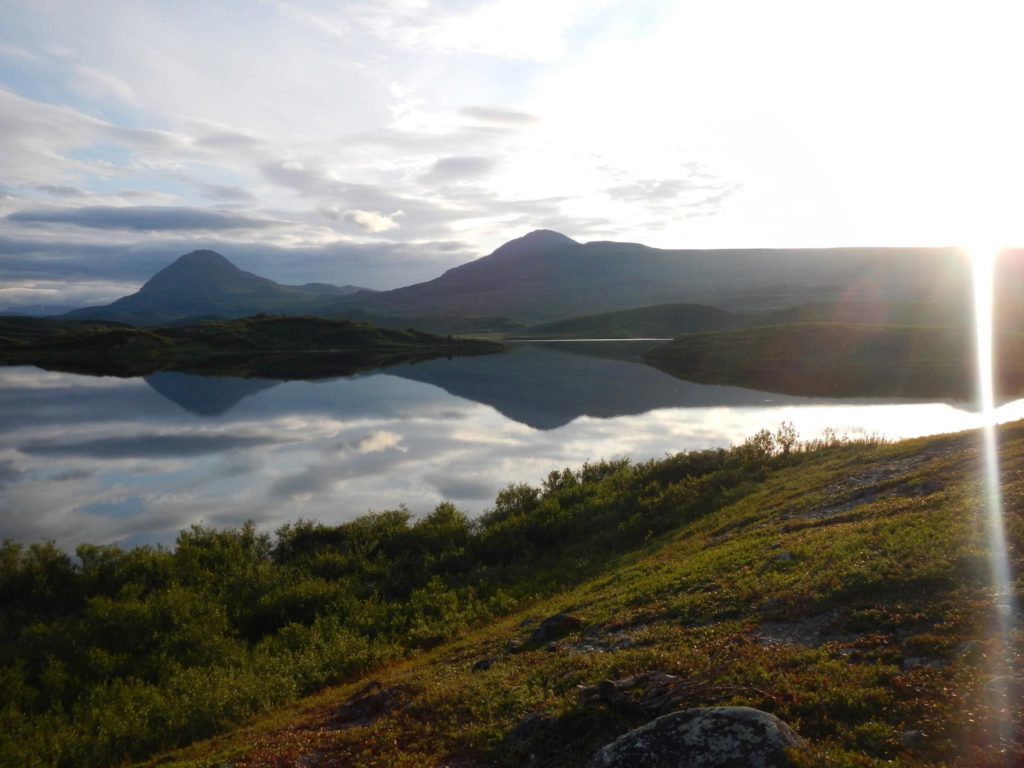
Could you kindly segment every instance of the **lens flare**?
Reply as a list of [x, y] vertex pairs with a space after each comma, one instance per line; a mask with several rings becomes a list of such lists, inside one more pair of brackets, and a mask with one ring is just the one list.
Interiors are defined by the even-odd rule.
[[1009, 606], [1012, 602], [1009, 562], [1005, 537], [996, 428], [996, 409], [995, 404], [993, 307], [996, 248], [986, 247], [972, 250], [978, 387], [978, 392], [983, 439], [984, 475], [984, 498], [986, 530], [990, 554], [991, 576], [998, 604]]
[[999, 752], [1014, 740], [1013, 724], [1008, 717], [1013, 692], [1011, 660], [1012, 654], [1012, 633], [1016, 613], [1005, 530], [1000, 477], [1000, 469], [996, 423], [994, 359], [994, 285], [997, 247], [972, 248], [978, 389], [981, 424], [983, 466], [982, 491], [983, 518], [989, 555], [990, 576], [995, 600], [995, 637], [997, 651], [994, 655], [995, 668], [990, 671], [993, 675], [989, 689], [993, 698], [994, 711], [1001, 716], [996, 725], [1001, 744], [992, 746]]

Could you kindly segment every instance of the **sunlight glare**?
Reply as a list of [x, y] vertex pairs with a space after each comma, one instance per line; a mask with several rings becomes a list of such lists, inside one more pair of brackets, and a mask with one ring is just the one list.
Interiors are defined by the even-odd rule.
[[995, 402], [994, 351], [994, 287], [996, 259], [999, 251], [997, 247], [977, 247], [970, 250], [973, 272], [978, 394], [982, 427], [982, 442], [984, 469], [982, 495], [983, 517], [989, 554], [990, 575], [994, 594], [996, 652], [993, 658], [995, 665], [991, 671], [990, 693], [997, 718], [996, 727], [1001, 743], [992, 745], [994, 751], [1001, 752], [1013, 741], [1014, 727], [1007, 717], [1012, 693], [1008, 680], [1011, 669], [1012, 633], [1016, 614], [1013, 597], [1002, 500]]
[[983, 432], [983, 450], [985, 467], [984, 486], [985, 515], [993, 584], [999, 605], [1008, 606], [1011, 598], [1009, 567], [1004, 528], [996, 431], [996, 410], [995, 405], [993, 307], [995, 262], [998, 248], [986, 246], [972, 249], [976, 343], [977, 355], [978, 394]]

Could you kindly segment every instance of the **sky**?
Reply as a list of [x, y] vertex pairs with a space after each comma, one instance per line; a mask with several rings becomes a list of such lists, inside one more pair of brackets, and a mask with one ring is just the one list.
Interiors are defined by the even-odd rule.
[[552, 228], [581, 241], [622, 240], [675, 248], [1021, 243], [1024, 101], [1019, 97], [1019, 30], [1024, 28], [1024, 4], [1013, 2], [812, 2], [617, 0], [386, 0], [320, 2], [261, 0], [0, 1], [0, 308], [26, 304], [71, 305], [103, 303], [135, 290], [153, 273], [190, 249], [214, 248], [244, 268], [286, 283], [320, 281], [387, 289], [427, 279], [537, 228]]

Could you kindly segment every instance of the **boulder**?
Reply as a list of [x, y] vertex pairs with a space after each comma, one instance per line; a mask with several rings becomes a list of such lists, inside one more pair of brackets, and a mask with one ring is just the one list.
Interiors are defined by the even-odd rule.
[[566, 635], [581, 628], [584, 624], [579, 618], [570, 614], [559, 613], [544, 619], [530, 637], [530, 642], [547, 642], [560, 639]]
[[748, 707], [711, 707], [690, 709], [662, 716], [622, 736], [599, 750], [588, 764], [588, 768], [736, 768], [786, 768], [792, 764], [786, 753], [787, 748], [801, 748], [806, 744], [799, 735], [774, 715]]

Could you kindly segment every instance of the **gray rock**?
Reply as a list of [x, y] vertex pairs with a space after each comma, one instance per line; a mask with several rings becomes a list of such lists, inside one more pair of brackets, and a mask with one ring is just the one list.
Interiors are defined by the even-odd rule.
[[921, 745], [924, 741], [924, 735], [922, 731], [918, 730], [905, 730], [901, 736], [901, 745], [905, 748], [913, 748]]
[[560, 639], [566, 635], [581, 628], [584, 624], [578, 617], [565, 613], [552, 615], [543, 620], [530, 637], [531, 642], [546, 642]]
[[472, 671], [485, 671], [491, 668], [495, 662], [495, 660], [490, 658], [485, 658], [477, 661], [472, 667]]
[[784, 752], [788, 748], [800, 748], [806, 745], [799, 735], [774, 715], [748, 707], [714, 707], [691, 709], [665, 715], [620, 737], [598, 751], [589, 763], [587, 768], [735, 768], [786, 768], [793, 764]]

